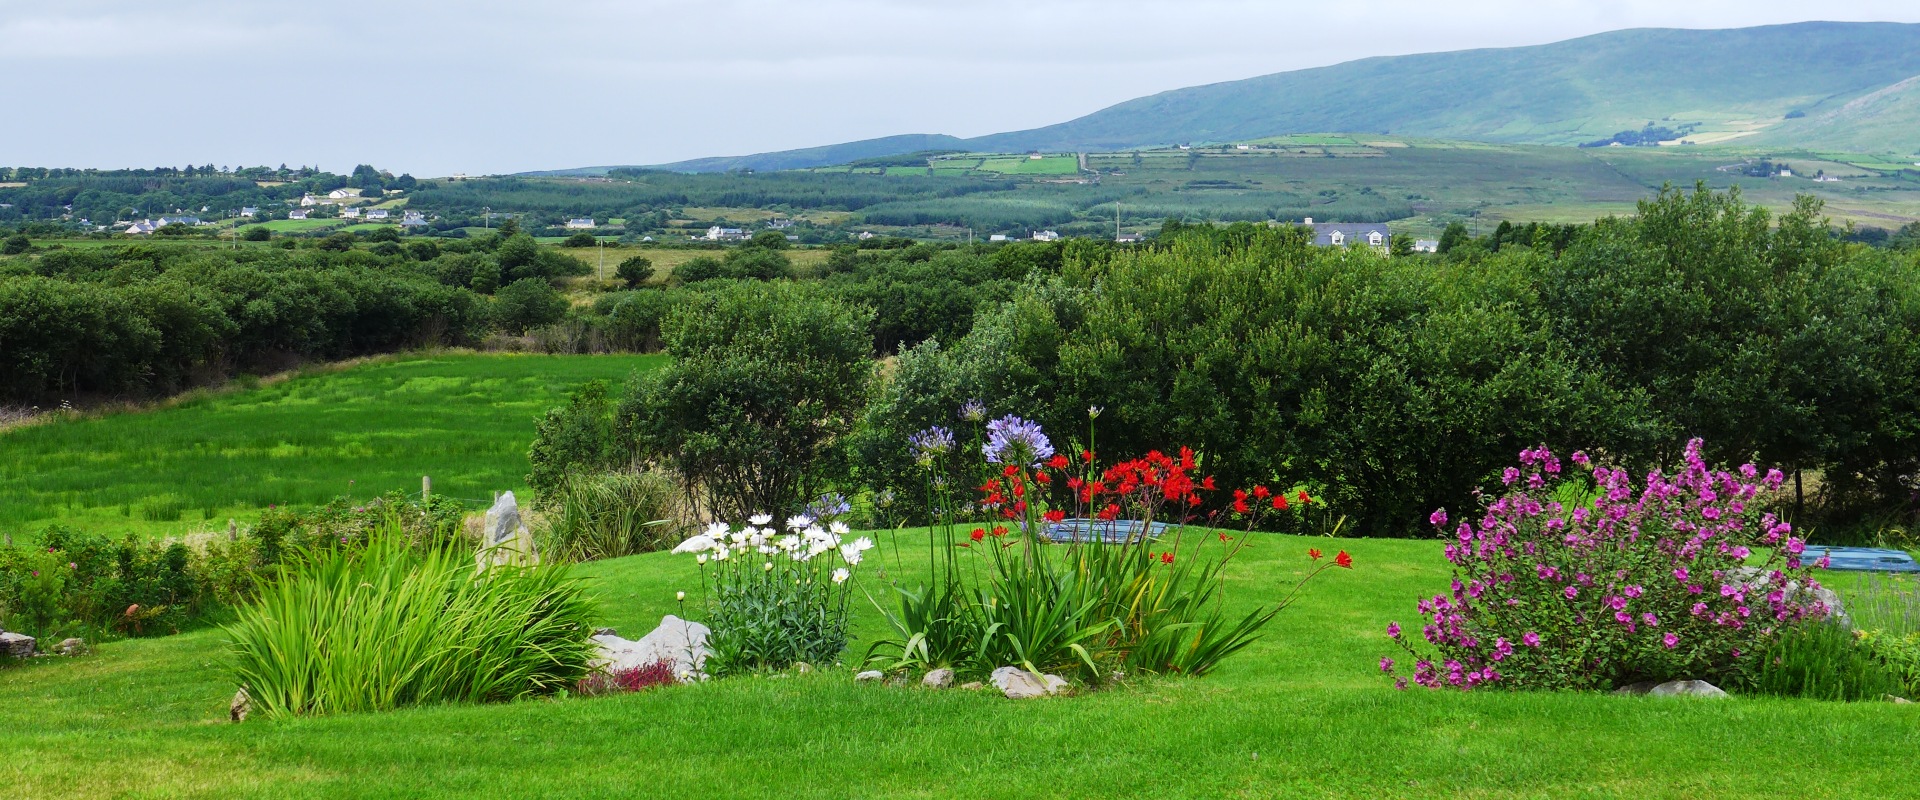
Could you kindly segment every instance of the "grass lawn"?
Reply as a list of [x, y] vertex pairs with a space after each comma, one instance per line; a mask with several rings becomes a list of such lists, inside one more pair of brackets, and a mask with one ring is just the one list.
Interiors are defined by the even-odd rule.
[[982, 171], [1014, 175], [1069, 175], [1078, 173], [1078, 162], [1076, 156], [1046, 156], [1037, 160], [1024, 156], [993, 158], [985, 159], [978, 168]]
[[115, 534], [128, 530], [167, 534], [224, 525], [229, 516], [248, 520], [269, 504], [317, 504], [343, 494], [371, 496], [395, 489], [419, 492], [421, 474], [432, 476], [436, 494], [484, 503], [495, 492], [523, 487], [527, 452], [536, 419], [578, 385], [596, 378], [619, 382], [635, 370], [658, 365], [659, 356], [570, 356], [447, 354], [380, 359], [341, 371], [322, 370], [247, 390], [192, 395], [151, 413], [115, 413], [0, 432], [0, 531], [28, 534], [55, 520], [81, 528]]
[[273, 220], [257, 223], [260, 227], [264, 227], [272, 231], [281, 233], [296, 232], [307, 232], [334, 227], [342, 224], [343, 220], [335, 218], [297, 220], [287, 219]]
[[[0, 670], [0, 774], [20, 797], [619, 797], [623, 796], [831, 798], [1344, 797], [1914, 797], [1911, 769], [1920, 738], [1920, 707], [1763, 699], [1622, 698], [1599, 694], [1395, 692], [1376, 672], [1387, 620], [1409, 621], [1417, 594], [1442, 589], [1447, 578], [1436, 542], [1261, 536], [1229, 570], [1229, 601], [1241, 609], [1279, 596], [1306, 567], [1305, 548], [1345, 546], [1357, 560], [1355, 571], [1330, 570], [1269, 627], [1266, 637], [1204, 679], [1148, 679], [1084, 696], [1012, 702], [992, 693], [855, 685], [848, 666], [792, 677], [738, 678], [609, 698], [555, 700], [232, 725], [223, 720], [234, 685], [223, 671], [222, 633], [206, 629], [168, 638], [105, 643], [86, 659], [44, 659]], [[653, 554], [578, 567], [600, 601], [605, 622], [634, 638], [675, 608], [672, 592], [697, 586], [688, 557]], [[858, 608], [856, 654], [880, 631], [877, 613]], [[874, 571], [860, 578], [876, 596], [887, 591]], [[922, 538], [907, 535], [908, 574]], [[868, 557], [894, 563], [886, 542]]]

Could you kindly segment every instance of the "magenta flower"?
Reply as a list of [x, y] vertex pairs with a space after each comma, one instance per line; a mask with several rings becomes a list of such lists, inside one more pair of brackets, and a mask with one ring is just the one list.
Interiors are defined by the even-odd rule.
[[1663, 641], [1664, 645], [1667, 649], [1671, 649], [1677, 646], [1679, 639], [1677, 634], [1670, 631], [1663, 635]]
[[1391, 674], [1394, 666], [1395, 662], [1392, 658], [1384, 657], [1379, 662], [1379, 669], [1384, 673]]
[[1401, 627], [1395, 622], [1390, 622], [1386, 629], [1387, 634], [1393, 638], [1399, 638], [1401, 631]]
[[1532, 647], [1540, 647], [1541, 637], [1535, 632], [1530, 631], [1523, 634], [1522, 639], [1523, 644]]
[[1564, 588], [1563, 593], [1567, 599], [1572, 599], [1576, 598], [1579, 592], [1578, 587], [1570, 584]]

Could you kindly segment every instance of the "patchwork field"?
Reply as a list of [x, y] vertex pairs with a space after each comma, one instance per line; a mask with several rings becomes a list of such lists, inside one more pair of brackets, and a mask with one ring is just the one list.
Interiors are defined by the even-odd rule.
[[660, 364], [658, 356], [561, 356], [446, 354], [379, 359], [343, 370], [315, 371], [247, 389], [190, 395], [156, 411], [107, 414], [26, 427], [0, 433], [0, 531], [25, 536], [53, 522], [110, 534], [132, 530], [160, 536], [225, 526], [227, 518], [250, 519], [269, 504], [318, 504], [342, 495], [369, 497], [394, 490], [418, 493], [422, 474], [432, 476], [436, 493], [483, 504], [496, 492], [523, 487], [527, 450], [537, 418], [579, 384], [596, 378], [618, 383], [634, 372]]

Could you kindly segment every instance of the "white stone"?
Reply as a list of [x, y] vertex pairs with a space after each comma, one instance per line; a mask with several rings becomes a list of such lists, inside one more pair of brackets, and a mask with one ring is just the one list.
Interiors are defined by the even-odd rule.
[[14, 658], [27, 658], [32, 656], [36, 649], [36, 640], [32, 637], [17, 633], [5, 632], [0, 632], [0, 656], [10, 656]]
[[630, 641], [614, 635], [597, 635], [591, 638], [600, 646], [593, 666], [599, 671], [613, 673], [671, 660], [676, 677], [683, 682], [704, 679], [704, 664], [711, 651], [706, 644], [710, 631], [705, 625], [684, 620], [673, 615], [666, 615], [658, 627], [638, 641]]
[[931, 688], [946, 688], [952, 685], [954, 680], [954, 671], [946, 668], [940, 668], [929, 671], [923, 678], [922, 685]]
[[1071, 691], [1071, 686], [1069, 682], [1057, 675], [1051, 674], [1043, 675], [1043, 680], [1046, 691], [1050, 694], [1059, 694]]
[[1045, 696], [1050, 693], [1042, 678], [1019, 667], [1008, 666], [996, 669], [990, 676], [991, 683], [1009, 699], [1025, 699]]
[[857, 673], [855, 677], [855, 682], [876, 682], [882, 680], [884, 676], [883, 672], [876, 670], [868, 670]]
[[1730, 697], [1726, 692], [1708, 682], [1696, 680], [1678, 680], [1662, 683], [1647, 690], [1647, 696], [1688, 696], [1714, 698], [1725, 698]]

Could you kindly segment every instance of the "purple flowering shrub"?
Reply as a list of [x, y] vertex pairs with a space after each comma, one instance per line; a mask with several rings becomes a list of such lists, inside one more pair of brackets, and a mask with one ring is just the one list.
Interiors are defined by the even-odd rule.
[[[1520, 466], [1504, 471], [1505, 493], [1487, 505], [1481, 518], [1447, 533], [1444, 508], [1429, 519], [1449, 540], [1444, 553], [1455, 569], [1451, 592], [1419, 601], [1424, 644], [1415, 643], [1393, 622], [1387, 632], [1413, 659], [1412, 681], [1431, 688], [1606, 689], [1640, 680], [1719, 679], [1744, 672], [1753, 654], [1784, 628], [1829, 614], [1801, 559], [1805, 544], [1770, 510], [1779, 494], [1783, 474], [1771, 469], [1763, 477], [1751, 463], [1727, 472], [1704, 463], [1698, 438], [1688, 443], [1683, 467], [1676, 473], [1650, 472], [1637, 490], [1629, 473], [1593, 464], [1583, 452], [1570, 456], [1576, 469], [1563, 473], [1561, 460], [1544, 447], [1520, 453]], [[1394, 659], [1384, 658], [1381, 671], [1395, 675]]]

